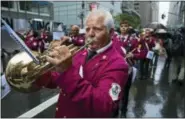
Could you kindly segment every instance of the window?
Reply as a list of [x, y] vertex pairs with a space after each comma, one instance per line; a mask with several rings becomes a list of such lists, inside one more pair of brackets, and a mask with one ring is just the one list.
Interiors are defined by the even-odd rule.
[[110, 13], [113, 14], [114, 10], [112, 9], [110, 9]]
[[40, 13], [44, 13], [49, 14], [52, 6], [50, 6], [52, 5], [48, 3], [50, 2], [42, 1], [37, 2], [39, 1], [36, 2], [38, 3], [34, 3], [37, 5], [37, 8], [39, 5]]
[[1, 6], [4, 7], [9, 8], [13, 8], [13, 1], [1, 1]]
[[139, 5], [139, 3], [134, 3], [134, 5]]
[[139, 8], [140, 7], [135, 7], [135, 10], [138, 10]]
[[113, 5], [114, 5], [114, 1], [112, 0], [111, 3]]
[[81, 4], [83, 10], [85, 7], [85, 3], [86, 2], [82, 1], [82, 6]]
[[30, 8], [29, 3], [25, 1], [21, 1], [19, 2], [20, 6], [20, 10], [29, 10]]
[[50, 9], [48, 8], [50, 7], [45, 5], [43, 6], [38, 7], [40, 8], [40, 13], [47, 13], [48, 14]]
[[42, 1], [38, 2], [40, 1], [21, 1], [19, 2], [20, 6], [20, 10], [32, 12], [38, 13], [40, 8], [40, 13], [43, 14], [41, 13], [45, 13], [49, 14], [51, 9], [51, 5], [47, 2]]
[[18, 2], [20, 3], [20, 10], [24, 10], [25, 12], [25, 10], [31, 12], [38, 12], [38, 4], [34, 3], [36, 2], [30, 1], [22, 1]]

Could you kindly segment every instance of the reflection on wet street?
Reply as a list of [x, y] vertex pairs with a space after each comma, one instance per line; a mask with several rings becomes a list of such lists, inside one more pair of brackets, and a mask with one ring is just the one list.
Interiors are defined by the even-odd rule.
[[37, 106], [47, 100], [52, 97], [58, 93], [58, 89], [41, 89], [43, 90], [39, 90], [41, 91], [26, 94], [18, 92], [14, 90], [11, 91], [6, 97], [1, 100], [1, 117], [4, 118], [16, 118], [26, 112]]
[[159, 83], [155, 85], [151, 79], [145, 80], [138, 80], [133, 84], [131, 89], [130, 92], [129, 103], [128, 108], [127, 117], [137, 118], [146, 117], [155, 117], [176, 118], [185, 117], [185, 86], [181, 87], [177, 85], [173, 84], [169, 85], [168, 82], [168, 72], [164, 72]]

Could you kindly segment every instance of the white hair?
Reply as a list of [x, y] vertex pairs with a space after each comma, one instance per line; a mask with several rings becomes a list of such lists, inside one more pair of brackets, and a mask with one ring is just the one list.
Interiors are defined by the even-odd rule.
[[111, 13], [102, 9], [99, 9], [95, 10], [91, 11], [93, 12], [88, 13], [87, 18], [86, 16], [85, 22], [86, 24], [88, 17], [89, 19], [89, 16], [93, 14], [98, 16], [102, 16], [106, 19], [104, 19], [104, 24], [107, 28], [108, 32], [109, 32], [111, 28], [114, 28], [114, 21], [112, 16]]

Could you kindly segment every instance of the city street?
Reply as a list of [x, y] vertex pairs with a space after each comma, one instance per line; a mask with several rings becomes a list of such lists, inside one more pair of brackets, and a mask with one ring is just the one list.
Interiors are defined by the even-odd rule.
[[160, 118], [172, 118], [185, 117], [185, 87], [180, 87], [174, 84], [170, 85], [168, 83], [168, 72], [166, 71], [165, 70], [158, 85], [154, 85], [152, 80], [139, 80], [134, 83], [131, 89], [130, 94], [130, 98], [129, 103], [127, 116], [129, 117], [138, 118], [146, 117], [150, 117], [155, 118], [153, 117]]
[[[132, 86], [130, 93], [129, 105], [128, 108], [127, 117], [134, 117], [138, 118], [145, 117], [161, 117], [170, 118], [185, 117], [185, 92], [184, 87], [180, 87], [176, 85], [169, 85], [167, 80], [168, 78], [168, 72], [166, 71], [162, 77], [159, 84], [158, 85], [154, 85], [152, 80], [137, 80]], [[12, 90], [10, 94], [4, 98], [1, 102], [2, 112], [2, 118], [8, 117], [9, 118], [14, 118], [19, 116], [47, 100], [52, 97], [58, 93], [58, 89], [42, 89], [44, 90], [30, 94], [23, 94]], [[49, 107], [42, 112], [33, 117], [38, 118], [50, 118], [54, 117], [55, 113], [55, 104]]]
[[[109, 114], [115, 106], [113, 101], [118, 101], [123, 89], [129, 85], [128, 81], [125, 87], [123, 85], [126, 76], [131, 74], [136, 77], [130, 88], [126, 118], [185, 118], [185, 26], [185, 1], [123, 1], [111, 1], [2, 1], [1, 4], [1, 51], [1, 118], [54, 118], [57, 111], [56, 117], [80, 117], [84, 116], [95, 117], [99, 116], [104, 117], [110, 116]], [[62, 88], [50, 89], [44, 88], [51, 81], [45, 80], [43, 85], [38, 81], [43, 86], [40, 91], [29, 93], [22, 93], [10, 88], [4, 77], [5, 73], [10, 84], [21, 90], [28, 88], [33, 82], [39, 84], [34, 80], [46, 72], [53, 69], [57, 69], [64, 74], [60, 78], [56, 77], [58, 87]], [[18, 53], [24, 50], [34, 59], [39, 62], [37, 66], [24, 56], [20, 55], [14, 56]], [[31, 56], [32, 51], [38, 52], [39, 56]], [[64, 97], [58, 99], [60, 91]], [[8, 62], [13, 56], [14, 58], [8, 65]], [[70, 46], [63, 46], [66, 42]], [[51, 79], [51, 75], [44, 75]], [[136, 69], [131, 71], [131, 66], [133, 70], [135, 65]], [[59, 105], [55, 106], [59, 100]], [[83, 49], [87, 50], [83, 53]], [[127, 65], [129, 70], [127, 73]], [[120, 107], [121, 105], [115, 103]]]

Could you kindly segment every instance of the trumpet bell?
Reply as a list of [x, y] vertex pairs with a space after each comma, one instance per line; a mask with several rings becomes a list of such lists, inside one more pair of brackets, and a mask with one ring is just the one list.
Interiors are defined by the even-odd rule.
[[[26, 93], [38, 91], [41, 88], [34, 84], [34, 79], [30, 79], [34, 77], [30, 77], [30, 78], [26, 75], [25, 74], [33, 70], [36, 65], [31, 58], [26, 52], [21, 52], [17, 54], [11, 59], [10, 60], [7, 65], [5, 74], [7, 82], [8, 82], [11, 87], [20, 92]], [[34, 52], [33, 52], [37, 57], [38, 55], [38, 53]]]

